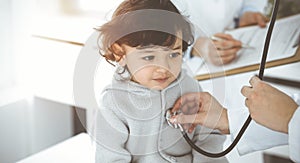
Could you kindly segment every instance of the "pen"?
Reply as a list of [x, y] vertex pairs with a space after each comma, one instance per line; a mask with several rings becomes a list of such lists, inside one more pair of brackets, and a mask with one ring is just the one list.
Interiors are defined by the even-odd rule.
[[[244, 43], [243, 42], [241, 46], [242, 48], [255, 49], [255, 47], [249, 45]], [[210, 39], [216, 41], [221, 41], [225, 39], [219, 38], [221, 37], [211, 36]]]

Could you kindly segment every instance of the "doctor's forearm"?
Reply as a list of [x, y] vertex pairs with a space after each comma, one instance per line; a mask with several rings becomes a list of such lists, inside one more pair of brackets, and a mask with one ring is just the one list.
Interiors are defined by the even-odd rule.
[[219, 126], [218, 128], [222, 134], [230, 134], [229, 126], [229, 122], [228, 118], [227, 109], [223, 109], [222, 113], [221, 114], [219, 122]]

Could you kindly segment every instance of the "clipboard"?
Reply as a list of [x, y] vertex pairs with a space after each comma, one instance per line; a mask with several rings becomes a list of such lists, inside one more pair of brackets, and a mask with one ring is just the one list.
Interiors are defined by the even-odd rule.
[[[246, 66], [222, 72], [211, 73], [211, 74], [196, 75], [194, 78], [199, 81], [208, 79], [215, 78], [219, 77], [232, 75], [246, 72], [258, 70], [259, 68], [259, 64], [255, 64], [255, 65]], [[300, 48], [298, 47], [296, 52], [295, 55], [294, 55], [290, 57], [278, 60], [270, 61], [266, 63], [266, 68], [268, 68], [282, 65], [292, 63], [299, 62], [300, 60]]]
[[[251, 53], [256, 53], [254, 58], [249, 51], [244, 51], [244, 55], [242, 49], [238, 57], [242, 56], [232, 63], [223, 67], [218, 67], [210, 64], [212, 66], [211, 71], [209, 71], [206, 65], [206, 69], [202, 67], [199, 74], [197, 71], [194, 77], [197, 81], [203, 80], [225, 76], [227, 76], [241, 73], [258, 70], [261, 57], [261, 52], [263, 48], [265, 34], [263, 33], [263, 29], [256, 26], [252, 27], [247, 27], [243, 29], [237, 29], [232, 32], [228, 33], [245, 43], [256, 46], [260, 50]], [[276, 23], [275, 25], [271, 40], [272, 40], [270, 48], [269, 53], [272, 58], [267, 58], [266, 68], [292, 63], [300, 61], [299, 38], [300, 40], [300, 14], [299, 14], [277, 20], [277, 30], [276, 27]], [[282, 27], [286, 32], [281, 32]], [[246, 63], [249, 61], [250, 64]], [[284, 37], [287, 38], [280, 39]], [[296, 42], [296, 47], [294, 47], [295, 45]], [[209, 63], [205, 64], [209, 65]]]

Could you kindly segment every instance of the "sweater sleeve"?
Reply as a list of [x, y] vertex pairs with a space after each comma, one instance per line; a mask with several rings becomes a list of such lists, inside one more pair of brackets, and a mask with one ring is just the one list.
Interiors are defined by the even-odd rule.
[[[97, 113], [96, 128], [96, 155], [95, 153], [96, 159], [95, 163], [103, 163], [120, 162], [124, 163], [125, 162], [131, 162], [132, 157], [129, 151], [125, 149], [125, 144], [128, 138], [129, 133], [128, 129], [126, 125], [117, 115], [111, 108], [106, 105], [102, 105], [100, 109], [99, 109]], [[104, 96], [102, 100], [104, 103], [108, 103], [112, 100], [107, 99], [107, 96]]]
[[[194, 132], [194, 135], [192, 140], [197, 146], [205, 151], [213, 153], [218, 153], [223, 151], [223, 145], [226, 138], [226, 136], [221, 134], [219, 131], [206, 128], [198, 125]], [[193, 162], [206, 162], [221, 163], [228, 162], [228, 161], [225, 156], [218, 158], [211, 158], [203, 155], [197, 152], [197, 151], [193, 149], [192, 153], [193, 155]]]

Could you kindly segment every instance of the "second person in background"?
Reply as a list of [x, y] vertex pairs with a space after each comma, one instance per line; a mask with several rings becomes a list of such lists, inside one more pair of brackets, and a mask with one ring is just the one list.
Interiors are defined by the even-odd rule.
[[188, 16], [190, 21], [198, 28], [208, 36], [208, 37], [213, 36], [220, 38], [219, 40], [213, 40], [214, 47], [204, 47], [212, 44], [205, 44], [206, 39], [200, 37], [200, 33], [196, 33], [196, 39], [193, 49], [188, 50], [187, 58], [194, 56], [198, 56], [202, 57], [207, 61], [216, 65], [228, 64], [236, 58], [237, 53], [241, 48], [242, 44], [241, 41], [234, 39], [231, 35], [223, 33], [225, 30], [230, 29], [252, 25], [258, 25], [261, 27], [265, 27], [268, 20], [263, 14], [264, 9], [267, 5], [267, 0], [215, 0], [211, 1], [205, 0], [171, 0], [181, 12], [184, 15]]

